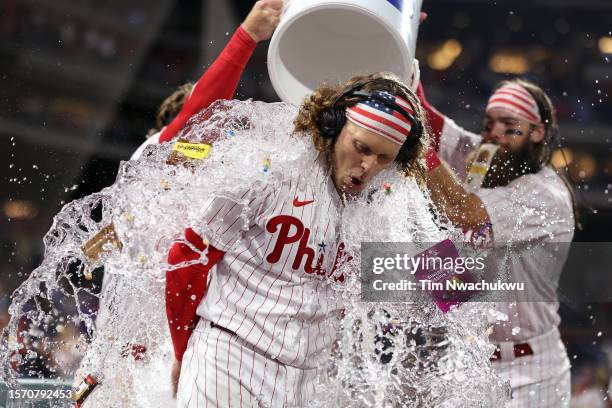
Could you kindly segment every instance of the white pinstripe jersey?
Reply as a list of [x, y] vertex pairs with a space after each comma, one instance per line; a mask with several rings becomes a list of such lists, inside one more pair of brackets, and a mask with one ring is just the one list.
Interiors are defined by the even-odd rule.
[[251, 213], [248, 232], [243, 230], [244, 221], [239, 218], [245, 207], [232, 200], [218, 198], [209, 202], [203, 221], [214, 231], [209, 238], [212, 245], [226, 252], [212, 274], [207, 293], [197, 309], [198, 315], [235, 333], [262, 353], [284, 364], [305, 368], [318, 367], [327, 357], [326, 351], [334, 338], [340, 312], [340, 304], [326, 276], [333, 272], [338, 252], [342, 253], [343, 244], [338, 244], [339, 224], [342, 205], [325, 165], [317, 161], [311, 168], [311, 173], [304, 176], [282, 176], [281, 188], [271, 191], [269, 186], [259, 190], [251, 189], [242, 196], [250, 202]]
[[[492, 223], [494, 245], [503, 245], [509, 243], [522, 243], [539, 241], [568, 243], [572, 241], [574, 232], [574, 221], [571, 195], [565, 184], [552, 168], [546, 167], [536, 173], [524, 175], [515, 179], [506, 186], [479, 190], [475, 193], [482, 200]], [[560, 321], [557, 301], [539, 302], [524, 302], [496, 302], [496, 309], [508, 315], [508, 321], [495, 325], [492, 337], [495, 341], [511, 341], [517, 343], [545, 334], [557, 326]], [[562, 246], [552, 254], [545, 253], [553, 248], [543, 246], [541, 250], [522, 255], [518, 260], [514, 259], [509, 269], [517, 282], [524, 282], [529, 290], [536, 290], [550, 299], [554, 298], [562, 269], [567, 257], [569, 246]], [[467, 155], [480, 144], [480, 136], [462, 129], [451, 120], [446, 117], [440, 144], [440, 154], [450, 165], [461, 179], [465, 177]], [[553, 258], [555, 262], [544, 260]]]

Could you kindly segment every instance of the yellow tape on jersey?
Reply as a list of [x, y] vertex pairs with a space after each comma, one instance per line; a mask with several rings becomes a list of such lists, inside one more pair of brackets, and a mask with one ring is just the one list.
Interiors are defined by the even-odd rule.
[[202, 160], [208, 157], [212, 145], [206, 144], [201, 144], [182, 142], [176, 142], [173, 147], [173, 150], [181, 153], [185, 156], [190, 158]]

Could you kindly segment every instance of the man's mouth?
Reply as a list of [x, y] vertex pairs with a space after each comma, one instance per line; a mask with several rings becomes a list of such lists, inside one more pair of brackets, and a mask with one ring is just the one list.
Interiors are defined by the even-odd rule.
[[351, 176], [347, 176], [345, 180], [345, 183], [347, 188], [352, 189], [361, 188], [363, 183], [362, 179], [357, 177]]

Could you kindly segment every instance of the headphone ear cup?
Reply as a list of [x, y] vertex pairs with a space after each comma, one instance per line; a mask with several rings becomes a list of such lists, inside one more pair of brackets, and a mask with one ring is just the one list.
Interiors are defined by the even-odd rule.
[[411, 129], [411, 133], [409, 136], [413, 142], [412, 144], [413, 146], [417, 144], [421, 139], [423, 136], [424, 131], [423, 126], [423, 124], [419, 121], [413, 121], [414, 127], [415, 128]]
[[321, 112], [317, 120], [317, 125], [320, 133], [323, 137], [331, 139], [337, 136], [340, 132], [345, 124], [346, 118], [344, 109], [334, 108], [330, 108]]
[[413, 125], [406, 141], [401, 147], [396, 158], [396, 161], [402, 162], [406, 161], [408, 157], [408, 153], [419, 143], [423, 135], [424, 130], [422, 125], [423, 124], [417, 121], [412, 121]]

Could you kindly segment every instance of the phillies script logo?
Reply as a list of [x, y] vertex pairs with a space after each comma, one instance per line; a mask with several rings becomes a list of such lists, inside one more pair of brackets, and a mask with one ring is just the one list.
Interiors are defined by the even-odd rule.
[[[314, 249], [308, 246], [308, 242], [311, 232], [309, 228], [305, 228], [301, 220], [292, 216], [284, 215], [279, 215], [271, 218], [266, 225], [266, 229], [269, 233], [273, 234], [278, 231], [278, 237], [275, 245], [271, 252], [266, 256], [266, 261], [271, 264], [277, 263], [280, 259], [285, 247], [298, 243], [298, 250], [292, 264], [292, 270], [298, 270], [304, 261], [305, 262], [304, 269], [307, 274], [315, 274], [323, 276], [331, 276], [337, 268], [344, 254], [344, 243], [339, 243], [332, 270], [329, 274], [322, 268], [324, 257], [324, 253], [320, 254], [313, 268], [313, 264], [316, 254]], [[336, 281], [343, 282], [345, 277], [340, 276], [335, 278]], [[353, 259], [350, 256], [347, 260]]]

